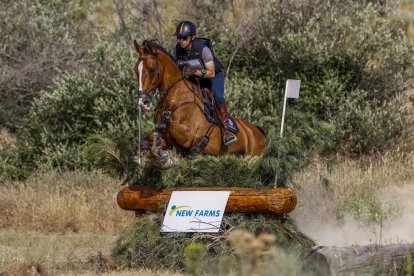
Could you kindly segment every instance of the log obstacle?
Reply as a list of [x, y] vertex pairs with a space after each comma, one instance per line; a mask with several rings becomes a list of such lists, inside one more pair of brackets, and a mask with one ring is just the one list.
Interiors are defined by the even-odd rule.
[[315, 246], [305, 255], [302, 264], [305, 270], [312, 271], [317, 275], [397, 275], [408, 273], [403, 271], [405, 265], [412, 265], [414, 254], [414, 244], [395, 244], [383, 245], [374, 244], [370, 245], [345, 247], [327, 246]]
[[246, 188], [213, 187], [193, 188], [183, 188], [156, 190], [152, 188], [140, 186], [129, 186], [124, 188], [118, 193], [117, 198], [118, 205], [123, 209], [136, 211], [137, 215], [145, 211], [163, 211], [166, 207], [173, 191], [231, 191], [225, 211], [226, 212], [259, 213], [266, 213], [280, 214], [292, 212], [297, 204], [297, 199], [296, 192], [290, 188], [277, 188], [261, 190]]

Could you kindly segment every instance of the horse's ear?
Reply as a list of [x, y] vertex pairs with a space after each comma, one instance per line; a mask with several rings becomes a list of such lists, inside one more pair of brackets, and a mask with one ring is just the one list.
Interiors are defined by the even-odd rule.
[[140, 56], [143, 55], [144, 52], [142, 47], [140, 46], [136, 40], [134, 40], [134, 46], [136, 51]]

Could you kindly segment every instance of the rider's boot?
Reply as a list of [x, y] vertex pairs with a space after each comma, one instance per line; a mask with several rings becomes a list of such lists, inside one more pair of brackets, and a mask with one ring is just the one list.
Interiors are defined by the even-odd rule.
[[228, 113], [226, 104], [224, 102], [224, 104], [217, 106], [217, 108], [221, 122], [222, 134], [223, 142], [226, 146], [234, 143], [238, 140], [237, 139], [236, 135], [230, 131], [229, 132], [228, 121]]

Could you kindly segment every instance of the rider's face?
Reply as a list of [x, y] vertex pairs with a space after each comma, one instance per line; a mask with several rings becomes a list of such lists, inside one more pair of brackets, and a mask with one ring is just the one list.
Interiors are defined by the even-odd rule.
[[177, 37], [177, 39], [179, 42], [181, 47], [185, 49], [189, 48], [191, 45], [192, 40], [190, 36], [188, 37]]

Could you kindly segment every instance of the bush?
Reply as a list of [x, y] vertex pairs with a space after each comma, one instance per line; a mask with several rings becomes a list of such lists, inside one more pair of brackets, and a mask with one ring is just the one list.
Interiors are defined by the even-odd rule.
[[51, 85], [55, 76], [63, 72], [69, 72], [78, 68], [87, 60], [87, 51], [86, 44], [94, 38], [94, 33], [89, 30], [91, 26], [86, 18], [87, 7], [82, 6], [79, 1], [59, 1], [22, 0], [18, 1], [2, 1], [0, 28], [1, 45], [0, 50], [0, 92], [2, 96], [0, 100], [0, 126], [5, 126], [14, 131], [19, 130], [32, 101], [42, 89], [48, 89]]
[[[337, 131], [333, 137], [345, 152], [368, 153], [373, 150], [386, 150], [390, 141], [401, 136], [402, 130], [408, 124], [406, 116], [402, 115], [402, 104], [396, 100], [404, 83], [412, 77], [414, 65], [414, 48], [402, 31], [400, 24], [392, 16], [394, 11], [387, 5], [354, 1], [325, 1], [309, 4], [303, 1], [275, 2], [270, 3], [269, 12], [264, 14], [255, 29], [256, 36], [247, 47], [242, 48], [234, 59], [232, 67], [234, 71], [245, 72], [249, 79], [239, 80], [239, 74], [233, 74], [234, 81], [239, 83], [244, 87], [236, 90], [252, 92], [254, 96], [259, 95], [258, 100], [265, 95], [269, 101], [265, 109], [275, 111], [270, 103], [280, 106], [283, 93], [279, 93], [287, 78], [301, 79], [301, 96], [291, 107], [300, 112], [314, 115], [317, 119], [332, 123], [337, 126]], [[238, 86], [230, 82], [231, 100], [238, 104], [233, 107], [251, 106], [251, 94], [235, 93], [231, 90]], [[349, 116], [350, 112], [363, 119], [355, 123], [355, 116]], [[384, 131], [381, 135], [378, 130], [379, 123]], [[352, 105], [352, 111], [342, 106]], [[265, 93], [257, 92], [264, 88]], [[225, 40], [223, 48], [228, 47]], [[276, 117], [277, 112], [270, 115]], [[252, 80], [252, 84], [246, 83]]]
[[[134, 225], [124, 230], [119, 237], [113, 250], [112, 254], [115, 259], [121, 266], [137, 268], [142, 267], [159, 270], [164, 269], [182, 270], [185, 266], [186, 254], [184, 248], [188, 248], [193, 244], [204, 245], [206, 249], [203, 260], [206, 273], [221, 274], [227, 274], [230, 269], [235, 269], [235, 254], [234, 250], [227, 240], [227, 236], [236, 229], [245, 231], [255, 236], [265, 232], [276, 236], [277, 240], [277, 245], [291, 252], [301, 253], [315, 245], [313, 241], [297, 229], [295, 223], [287, 217], [279, 224], [275, 220], [267, 219], [261, 214], [229, 214], [224, 216], [220, 231], [218, 235], [211, 235], [203, 233], [160, 233], [160, 229], [163, 217], [147, 216]], [[219, 265], [227, 271], [218, 271]]]
[[[24, 161], [31, 162], [36, 166], [47, 163], [53, 167], [72, 169], [87, 166], [88, 163], [83, 155], [81, 147], [89, 136], [95, 133], [104, 133], [109, 136], [123, 135], [133, 141], [137, 129], [136, 86], [132, 63], [136, 60], [129, 45], [119, 44], [112, 44], [102, 41], [92, 50], [95, 61], [99, 66], [92, 70], [81, 70], [75, 73], [65, 75], [56, 80], [54, 90], [44, 91], [34, 101], [23, 130], [25, 139], [24, 151], [29, 152], [31, 156], [22, 156]], [[150, 129], [152, 123], [142, 124]], [[149, 121], [150, 114], [146, 114], [145, 120]]]
[[226, 97], [229, 107], [230, 115], [245, 119], [263, 128], [266, 132], [280, 124], [282, 109], [283, 88], [279, 87], [273, 87], [271, 79], [261, 79], [255, 80], [250, 78], [243, 73], [235, 73], [232, 78], [226, 82]]
[[363, 95], [367, 93], [361, 92], [361, 97], [356, 96], [354, 99], [350, 100], [339, 107], [338, 114], [338, 118], [342, 119], [337, 121], [339, 135], [344, 141], [344, 150], [348, 149], [351, 145], [354, 150], [358, 152], [365, 152], [374, 153], [389, 148], [393, 147], [392, 143], [396, 143], [398, 138], [404, 133], [404, 129], [408, 126], [408, 122], [412, 120], [407, 112], [404, 108], [402, 101], [399, 97], [387, 102], [383, 102], [380, 106], [372, 106], [364, 104]]

